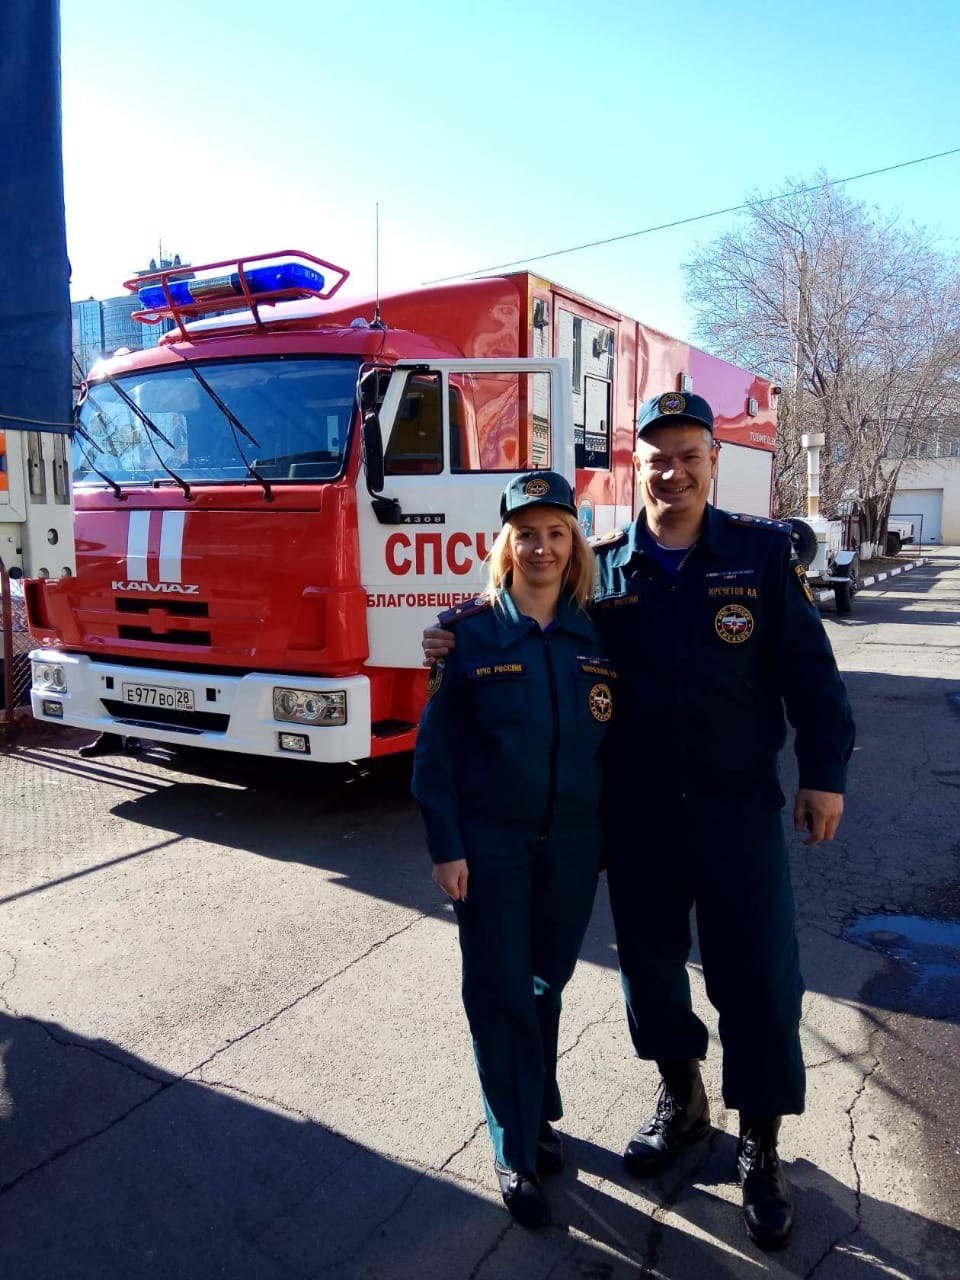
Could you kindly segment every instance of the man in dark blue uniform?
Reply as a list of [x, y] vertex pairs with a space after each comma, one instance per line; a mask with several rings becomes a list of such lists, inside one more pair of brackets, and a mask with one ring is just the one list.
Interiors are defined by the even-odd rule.
[[781, 821], [777, 755], [785, 740], [784, 706], [795, 731], [800, 783], [792, 816], [810, 845], [833, 837], [842, 815], [846, 768], [853, 744], [853, 724], [845, 691], [786, 523], [722, 512], [707, 503], [718, 458], [711, 408], [701, 396], [670, 392], [646, 402], [640, 415], [635, 462], [644, 511], [628, 529], [595, 541], [600, 581], [593, 616], [620, 679], [620, 714], [614, 738], [609, 881], [630, 1030], [638, 1057], [656, 1060], [664, 1083], [655, 1115], [634, 1134], [623, 1155], [628, 1169], [641, 1176], [665, 1170], [684, 1146], [708, 1133], [709, 1110], [698, 1064], [707, 1051], [707, 1028], [692, 1011], [686, 965], [691, 944], [690, 911], [695, 907], [706, 992], [719, 1013], [725, 1105], [740, 1112], [738, 1160], [746, 1227], [764, 1248], [784, 1245], [794, 1222], [794, 1206], [776, 1154], [780, 1117], [804, 1108], [804, 1071], [798, 1035], [802, 995], [789, 868]]

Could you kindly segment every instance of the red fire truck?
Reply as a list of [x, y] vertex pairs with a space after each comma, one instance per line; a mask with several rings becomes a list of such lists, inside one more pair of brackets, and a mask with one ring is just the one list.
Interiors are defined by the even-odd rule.
[[695, 389], [714, 405], [722, 450], [714, 500], [727, 508], [769, 514], [777, 389], [765, 381], [527, 272], [347, 303], [336, 296], [348, 272], [307, 254], [287, 252], [164, 272], [132, 281], [145, 321], [174, 323], [155, 349], [112, 356], [90, 370], [73, 449], [77, 575], [31, 581], [26, 587], [30, 625], [39, 645], [32, 655], [32, 707], [36, 718], [168, 743], [328, 762], [355, 760], [411, 749], [426, 690], [418, 637], [440, 610], [476, 593], [497, 525], [498, 495], [510, 472], [550, 466], [574, 480], [582, 526], [599, 535], [631, 520], [635, 505], [633, 446], [638, 404], [656, 391]]

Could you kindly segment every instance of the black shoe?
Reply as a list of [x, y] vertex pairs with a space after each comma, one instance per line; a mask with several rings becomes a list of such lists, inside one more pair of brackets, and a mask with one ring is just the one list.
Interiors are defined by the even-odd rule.
[[795, 1221], [795, 1209], [789, 1186], [784, 1176], [777, 1151], [777, 1138], [781, 1118], [742, 1118], [737, 1153], [737, 1173], [743, 1196], [743, 1217], [748, 1234], [757, 1245], [768, 1250], [785, 1247]]
[[550, 1175], [559, 1173], [564, 1167], [565, 1159], [563, 1142], [560, 1134], [555, 1131], [549, 1122], [543, 1120], [538, 1138], [536, 1161], [537, 1174]]
[[512, 1218], [521, 1225], [530, 1228], [536, 1228], [550, 1223], [550, 1211], [535, 1174], [518, 1173], [503, 1166], [499, 1162], [495, 1162], [495, 1169], [504, 1203]]
[[125, 740], [120, 735], [109, 732], [102, 732], [94, 741], [79, 748], [78, 755], [83, 758], [95, 758], [100, 756], [123, 753], [125, 746]]
[[660, 1173], [671, 1165], [683, 1147], [706, 1136], [710, 1127], [709, 1107], [699, 1068], [699, 1059], [674, 1063], [658, 1063], [663, 1081], [655, 1115], [633, 1135], [624, 1152], [624, 1163], [629, 1172], [637, 1176], [650, 1176]]

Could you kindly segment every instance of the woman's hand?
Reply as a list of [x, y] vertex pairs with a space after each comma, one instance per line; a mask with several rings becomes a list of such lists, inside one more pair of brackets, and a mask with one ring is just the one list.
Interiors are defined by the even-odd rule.
[[466, 859], [461, 859], [452, 861], [438, 863], [433, 866], [433, 881], [454, 901], [466, 901], [467, 896], [468, 872], [468, 865]]

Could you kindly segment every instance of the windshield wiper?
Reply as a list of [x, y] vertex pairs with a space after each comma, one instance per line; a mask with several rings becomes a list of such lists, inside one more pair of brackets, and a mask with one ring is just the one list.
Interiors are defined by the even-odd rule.
[[272, 487], [247, 458], [239, 439], [241, 434], [257, 448], [261, 447], [259, 441], [246, 429], [233, 412], [190, 360], [182, 352], [177, 352], [200, 385], [227, 420], [232, 432], [235, 447], [249, 474], [263, 487], [265, 500], [270, 502], [274, 500]]
[[173, 444], [123, 388], [108, 374], [102, 380], [110, 386], [128, 408], [149, 431], [148, 439], [161, 467], [180, 487], [188, 501], [192, 501], [192, 492], [189, 484], [168, 466], [161, 456], [153, 438], [155, 434], [172, 449]]
[[[97, 414], [106, 427], [108, 425], [101, 409], [94, 398], [89, 393], [89, 388], [75, 354], [72, 360], [80, 376], [79, 393], [73, 412], [74, 426], [72, 436], [78, 436], [84, 440], [95, 450], [99, 451], [96, 443], [83, 426], [80, 420], [80, 412], [88, 398]], [[126, 500], [126, 496], [117, 481], [97, 468], [85, 449], [80, 445], [81, 455], [88, 468], [110, 487], [118, 501]]]
[[[117, 481], [96, 467], [86, 450], [81, 446], [79, 450], [88, 469], [104, 481], [113, 491], [115, 497], [120, 501], [126, 500], [127, 496]], [[93, 449], [97, 449], [97, 444], [77, 419], [73, 433], [87, 442]]]

